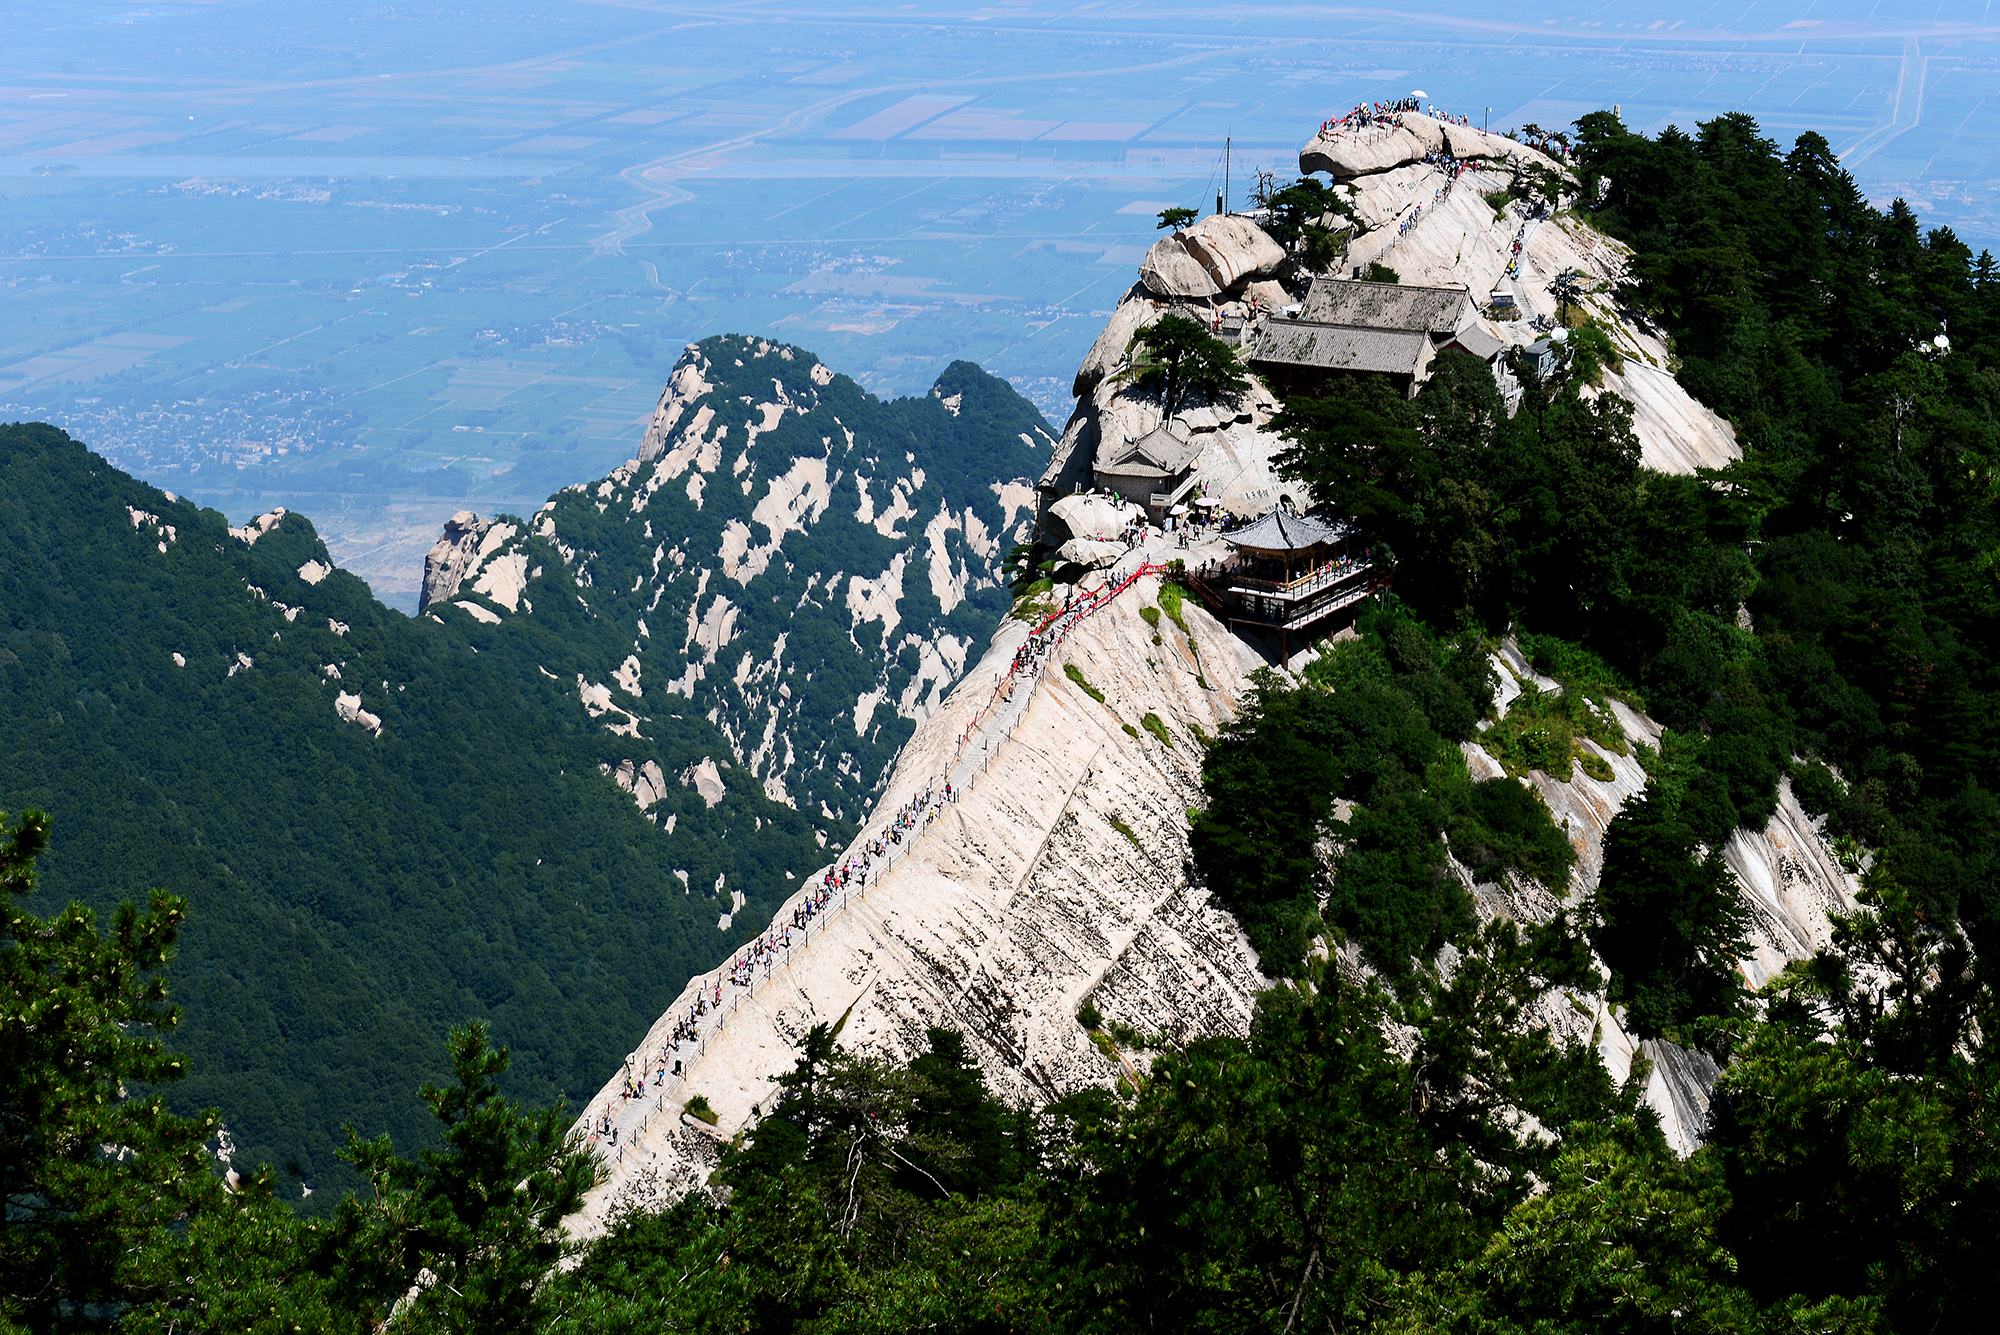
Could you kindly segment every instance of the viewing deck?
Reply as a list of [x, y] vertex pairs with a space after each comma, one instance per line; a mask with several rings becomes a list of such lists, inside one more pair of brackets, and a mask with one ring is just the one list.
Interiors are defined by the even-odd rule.
[[1286, 631], [1303, 630], [1363, 600], [1386, 583], [1388, 571], [1369, 561], [1351, 558], [1332, 562], [1288, 581], [1254, 573], [1262, 563], [1239, 558], [1211, 564], [1196, 572], [1194, 582], [1213, 612], [1228, 623], [1260, 626]]

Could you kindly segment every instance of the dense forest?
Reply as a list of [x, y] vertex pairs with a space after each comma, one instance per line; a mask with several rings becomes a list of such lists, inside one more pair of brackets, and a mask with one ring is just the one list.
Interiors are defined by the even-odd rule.
[[[214, 1120], [171, 1116], [143, 1088], [177, 1074], [157, 973], [187, 906], [166, 895], [110, 931], [36, 900], [30, 863], [47, 836], [34, 817], [16, 823], [3, 866], [6, 1225], [0, 1240], [0, 1318], [30, 1329], [237, 1330], [1025, 1331], [1910, 1332], [1975, 1328], [2000, 1273], [2000, 1014], [1994, 1005], [1996, 696], [1991, 647], [2000, 641], [2000, 295], [1991, 258], [1864, 200], [1817, 135], [1784, 152], [1739, 115], [1647, 139], [1600, 113], [1579, 122], [1577, 218], [1633, 248], [1632, 283], [1608, 297], [1670, 334], [1684, 383], [1736, 425], [1743, 462], [1689, 479], [1647, 473], [1618, 400], [1589, 393], [1620, 350], [1582, 322], [1570, 356], [1508, 416], [1482, 366], [1447, 363], [1413, 403], [1371, 390], [1286, 404], [1287, 467], [1398, 554], [1397, 592], [1300, 680], [1269, 679], [1208, 756], [1195, 859], [1215, 892], [1236, 907], [1272, 976], [1248, 1035], [1170, 1045], [1121, 1028], [1102, 1042], [1152, 1051], [1145, 1075], [1038, 1110], [996, 1104], [949, 1031], [903, 1068], [844, 1050], [836, 1024], [813, 1031], [758, 1122], [726, 1150], [713, 1193], [620, 1219], [607, 1237], [576, 1247], [556, 1227], [590, 1176], [558, 1123], [497, 1093], [507, 1058], [477, 1029], [456, 1033], [424, 1098], [440, 1130], [424, 1154], [356, 1137], [344, 1152], [370, 1185], [326, 1220], [301, 1221], [254, 1177], [225, 1192], [204, 1152]], [[1480, 875], [1565, 880], [1568, 844], [1516, 784], [1471, 782], [1456, 747], [1493, 708], [1484, 650], [1508, 632], [1562, 691], [1528, 703], [1534, 726], [1484, 732], [1511, 767], [1576, 764], [1575, 736], [1606, 738], [1608, 696], [1639, 703], [1667, 726], [1645, 794], [1612, 822], [1601, 885], [1547, 925], [1479, 924], [1442, 873], [1448, 855]], [[1824, 950], [1751, 996], [1727, 965], [1742, 928], [1716, 844], [1770, 814], [1782, 781], [1827, 822], [1862, 875], [1865, 903]], [[1709, 1050], [1723, 1064], [1705, 1144], [1685, 1160], [1670, 1152], [1632, 1082], [1615, 1086], [1591, 1045], [1525, 1022], [1532, 1006], [1604, 985], [1639, 1029]], [[1373, 967], [1359, 978], [1309, 948], [1321, 934], [1351, 942]]]
[[[949, 609], [932, 586], [936, 560], [981, 573], [965, 532], [924, 533], [942, 510], [997, 536], [1008, 522], [993, 480], [1037, 470], [1048, 428], [1031, 404], [971, 363], [952, 363], [929, 395], [884, 402], [800, 349], [721, 335], [698, 345], [711, 380], [700, 408], [748, 437], [727, 487], [652, 486], [633, 469], [555, 495], [532, 523], [502, 515], [527, 587], [502, 602], [473, 581], [416, 619], [386, 608], [332, 559], [303, 514], [232, 533], [224, 518], [129, 477], [51, 427], [0, 425], [0, 808], [45, 810], [54, 824], [42, 871], [51, 894], [104, 912], [155, 887], [191, 904], [170, 983], [190, 1012], [175, 1041], [193, 1070], [169, 1095], [178, 1111], [220, 1107], [241, 1161], [278, 1165], [283, 1196], [317, 1212], [363, 1184], [338, 1154], [345, 1123], [420, 1144], [431, 1129], [409, 1094], [452, 1024], [483, 1020], [508, 1037], [510, 1095], [581, 1106], [694, 974], [716, 966], [840, 846], [914, 725], [895, 705], [920, 665], [911, 637], [981, 644], [1007, 609], [1006, 589], [971, 578]], [[783, 556], [734, 581], [714, 568], [731, 532], [763, 535], [768, 481], [827, 458], [819, 522], [777, 533]], [[834, 587], [842, 570], [872, 575], [905, 571], [877, 639]], [[603, 770], [652, 763], [667, 780], [644, 812]], [[790, 793], [748, 771], [758, 744], [796, 758]], [[871, 475], [883, 510], [899, 477], [902, 527], [860, 522]], [[683, 778], [701, 760], [715, 760], [726, 792], [713, 804]], [[744, 431], [772, 395], [795, 407], [771, 431]], [[731, 613], [706, 662], [693, 625]], [[578, 690], [587, 680], [620, 712], [594, 718]], [[856, 711], [880, 687], [891, 693], [862, 733]], [[375, 733], [335, 712], [342, 698], [380, 722]]]
[[[570, 597], [548, 598], [544, 616], [503, 626], [407, 617], [378, 603], [358, 577], [336, 569], [307, 519], [292, 513], [250, 544], [230, 534], [226, 519], [130, 478], [51, 427], [0, 426], [0, 791], [6, 808], [46, 810], [54, 824], [42, 871], [51, 894], [108, 913], [119, 902], [162, 888], [192, 905], [170, 981], [190, 1015], [175, 1041], [193, 1068], [171, 1097], [181, 1111], [219, 1106], [243, 1161], [277, 1165], [287, 1197], [319, 1208], [362, 1184], [337, 1156], [344, 1122], [412, 1139], [427, 1129], [409, 1095], [452, 1023], [484, 1019], [507, 1033], [516, 1058], [509, 1091], [539, 1101], [587, 1098], [685, 982], [751, 929], [718, 932], [717, 878], [774, 904], [821, 860], [818, 835], [841, 839], [847, 826], [776, 804], [745, 780], [717, 807], [676, 785], [677, 829], [665, 833], [598, 769], [626, 757], [657, 760], [670, 774], [729, 745], [703, 718], [678, 720], [641, 738], [611, 736], [577, 700], [576, 673], [601, 682], [630, 647], [629, 632]], [[345, 693], [382, 720], [378, 736], [335, 712]]]

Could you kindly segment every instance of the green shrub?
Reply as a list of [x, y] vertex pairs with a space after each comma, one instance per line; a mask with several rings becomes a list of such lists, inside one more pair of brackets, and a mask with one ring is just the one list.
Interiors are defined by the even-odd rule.
[[1140, 846], [1138, 838], [1132, 828], [1115, 814], [1107, 816], [1107, 823], [1136, 847]]
[[1610, 764], [1595, 751], [1583, 745], [1580, 740], [1573, 744], [1573, 757], [1576, 768], [1580, 769], [1589, 777], [1600, 782], [1611, 782], [1615, 777], [1615, 772]]
[[1139, 611], [1141, 616], [1150, 627], [1157, 631], [1160, 621], [1160, 609], [1153, 606], [1142, 606]]
[[1184, 591], [1179, 584], [1168, 581], [1162, 583], [1158, 595], [1159, 608], [1186, 634], [1191, 636], [1183, 616]]
[[1104, 1021], [1101, 1012], [1087, 1000], [1078, 1010], [1077, 1017], [1079, 1024], [1088, 1031], [1097, 1031]]
[[1104, 703], [1106, 698], [1103, 692], [1089, 683], [1081, 669], [1074, 664], [1065, 664], [1064, 671], [1066, 676], [1097, 702]]
[[1172, 748], [1174, 743], [1163, 722], [1157, 714], [1149, 711], [1142, 718], [1141, 725], [1144, 729], [1153, 735], [1167, 747]]
[[1515, 778], [1496, 778], [1468, 785], [1448, 827], [1452, 851], [1479, 881], [1493, 880], [1508, 869], [1530, 877], [1561, 894], [1577, 856], [1568, 838], [1556, 827], [1538, 793]]
[[717, 1125], [719, 1116], [704, 1096], [698, 1093], [692, 1095], [686, 1100], [683, 1110], [684, 1115], [691, 1116], [711, 1126]]

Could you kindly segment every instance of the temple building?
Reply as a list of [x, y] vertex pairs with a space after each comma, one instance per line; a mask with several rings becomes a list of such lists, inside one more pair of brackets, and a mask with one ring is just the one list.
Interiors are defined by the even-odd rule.
[[1323, 395], [1331, 384], [1344, 377], [1371, 374], [1385, 375], [1406, 397], [1413, 397], [1428, 377], [1434, 356], [1446, 345], [1459, 341], [1458, 334], [1477, 315], [1467, 289], [1438, 288], [1322, 277], [1315, 280], [1296, 318], [1276, 318], [1263, 322], [1245, 358], [1277, 395]]
[[1150, 519], [1158, 523], [1192, 488], [1200, 446], [1176, 433], [1169, 424], [1163, 423], [1149, 433], [1095, 459], [1092, 481], [1097, 489], [1120, 496], [1145, 508]]
[[1310, 632], [1387, 585], [1390, 572], [1372, 562], [1368, 551], [1358, 550], [1351, 526], [1306, 514], [1297, 514], [1282, 506], [1222, 537], [1235, 551], [1228, 561], [1193, 572], [1195, 585], [1214, 613], [1233, 629], [1245, 626], [1279, 630], [1282, 659], [1289, 656], [1289, 634]]

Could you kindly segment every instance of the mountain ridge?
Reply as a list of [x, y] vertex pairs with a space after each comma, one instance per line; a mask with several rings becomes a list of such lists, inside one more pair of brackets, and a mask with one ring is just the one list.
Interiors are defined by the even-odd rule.
[[[239, 1161], [279, 1165], [288, 1195], [314, 1209], [359, 1184], [336, 1158], [342, 1121], [420, 1144], [431, 1130], [409, 1093], [433, 1074], [437, 1043], [451, 1023], [484, 1018], [515, 1052], [510, 1091], [541, 1103], [589, 1089], [619, 1052], [617, 1030], [648, 1020], [713, 953], [748, 936], [744, 906], [779, 903], [828, 841], [843, 842], [852, 827], [823, 805], [804, 811], [777, 799], [742, 766], [735, 719], [620, 672], [649, 643], [608, 595], [606, 543], [578, 534], [569, 556], [527, 530], [442, 605], [415, 619], [388, 608], [331, 558], [306, 516], [276, 510], [242, 526], [127, 476], [50, 427], [0, 427], [0, 585], [8, 599], [0, 633], [0, 803], [48, 810], [56, 823], [42, 878], [51, 897], [77, 896], [101, 912], [154, 886], [187, 896], [193, 909], [170, 980], [188, 1015], [176, 1041], [195, 1060], [175, 1102], [225, 1108]], [[955, 417], [940, 399], [896, 410], [822, 369], [865, 449], [880, 423], [935, 473], [925, 431], [945, 422], [978, 449], [980, 403], [997, 403], [1029, 475], [1038, 464], [1014, 428], [1041, 420], [1000, 383], [967, 366], [949, 373], [966, 414]], [[540, 516], [559, 540], [601, 518], [595, 483], [563, 492]], [[975, 593], [952, 611], [973, 629], [999, 617]], [[929, 635], [928, 608], [901, 601], [901, 631]], [[781, 571], [802, 534], [780, 533], [769, 560]], [[882, 673], [825, 709], [849, 711]], [[869, 781], [852, 762], [841, 805]], [[767, 437], [764, 469], [788, 472]], [[720, 486], [748, 513], [761, 499]], [[873, 722], [891, 733], [899, 717], [885, 707]], [[515, 585], [481, 577], [506, 568]]]

